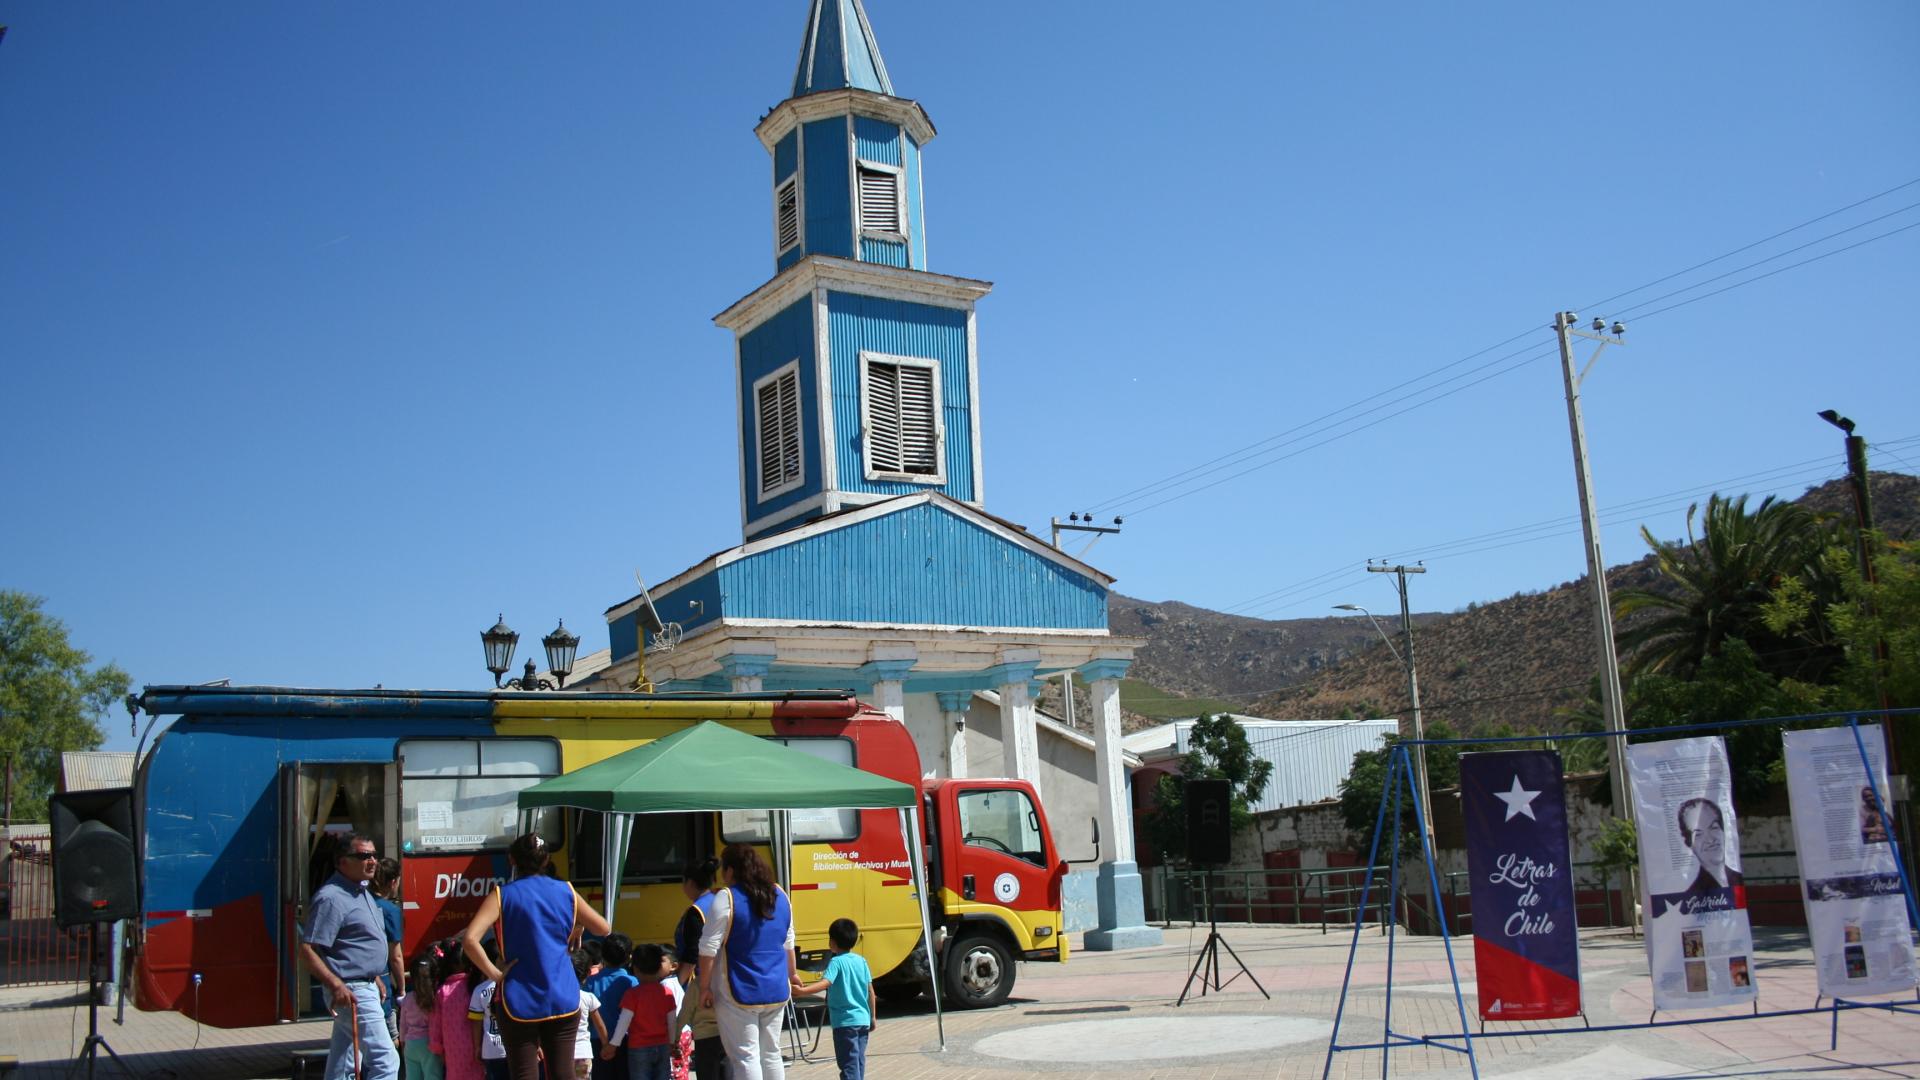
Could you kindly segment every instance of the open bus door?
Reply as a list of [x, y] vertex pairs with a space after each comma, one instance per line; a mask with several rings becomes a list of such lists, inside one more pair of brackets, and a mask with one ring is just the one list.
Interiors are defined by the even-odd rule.
[[279, 1004], [277, 1019], [292, 1020], [327, 1014], [326, 1004], [314, 991], [314, 983], [299, 956], [300, 927], [304, 922], [312, 894], [334, 871], [333, 849], [340, 837], [355, 831], [375, 837], [382, 855], [397, 851], [399, 789], [396, 763], [329, 763], [295, 762], [282, 766], [280, 778], [280, 882], [281, 942], [278, 983], [286, 996]]

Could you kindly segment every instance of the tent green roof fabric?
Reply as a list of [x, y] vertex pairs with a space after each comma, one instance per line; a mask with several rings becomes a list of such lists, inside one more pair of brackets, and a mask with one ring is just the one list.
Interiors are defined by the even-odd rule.
[[616, 813], [642, 813], [694, 811], [889, 808], [914, 806], [916, 794], [913, 786], [808, 755], [710, 720], [570, 773], [541, 782], [518, 793], [519, 808], [570, 807]]

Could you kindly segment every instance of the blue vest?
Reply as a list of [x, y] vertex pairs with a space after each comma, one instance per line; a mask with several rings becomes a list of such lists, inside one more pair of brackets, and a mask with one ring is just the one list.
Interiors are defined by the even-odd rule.
[[567, 941], [574, 924], [574, 892], [568, 883], [543, 875], [515, 879], [500, 889], [501, 912], [496, 931], [506, 976], [501, 988], [502, 1002], [508, 1017], [518, 1021], [538, 1021], [578, 1013], [580, 981], [575, 977]]
[[[690, 940], [684, 940], [683, 926], [677, 924], [675, 930], [675, 940], [674, 944], [677, 962], [694, 963], [698, 956], [698, 934]], [[693, 901], [691, 906], [700, 913], [703, 927], [712, 921], [714, 900], [717, 894], [709, 890], [702, 892], [700, 896]]]
[[790, 999], [786, 938], [791, 926], [791, 908], [786, 894], [777, 888], [773, 916], [763, 919], [753, 908], [747, 895], [736, 885], [730, 890], [733, 907], [731, 924], [726, 941], [727, 978], [733, 999], [740, 1006], [780, 1005]]

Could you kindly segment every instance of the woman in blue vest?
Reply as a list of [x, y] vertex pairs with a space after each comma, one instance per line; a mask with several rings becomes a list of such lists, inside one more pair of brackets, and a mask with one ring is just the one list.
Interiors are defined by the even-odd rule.
[[698, 978], [702, 1005], [714, 1009], [733, 1080], [785, 1080], [779, 1040], [783, 1015], [797, 971], [790, 900], [774, 881], [770, 869], [753, 848], [741, 843], [724, 848], [720, 862], [725, 889], [714, 894], [711, 914], [699, 940]]
[[[580, 984], [573, 967], [569, 946], [577, 926], [602, 936], [610, 932], [609, 923], [580, 898], [571, 885], [548, 875], [549, 853], [544, 839], [531, 832], [514, 840], [507, 851], [514, 878], [488, 895], [464, 933], [464, 950], [482, 976], [495, 982], [493, 1002], [512, 1080], [539, 1080], [541, 1054], [551, 1061], [572, 1063], [578, 1024]], [[490, 929], [495, 932], [502, 963], [497, 967], [489, 960], [480, 942]]]

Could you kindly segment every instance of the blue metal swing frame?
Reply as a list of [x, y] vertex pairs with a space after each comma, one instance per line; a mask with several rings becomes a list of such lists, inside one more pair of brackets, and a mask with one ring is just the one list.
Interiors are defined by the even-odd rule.
[[[1372, 874], [1364, 880], [1323, 1071], [1323, 1080], [1328, 1079], [1336, 1053], [1381, 1050], [1383, 1080], [1390, 1072], [1392, 1052], [1395, 1048], [1429, 1046], [1465, 1055], [1474, 1080], [1479, 1077], [1475, 1040], [1609, 1032], [1710, 1024], [1812, 1014], [1831, 1014], [1830, 1050], [1837, 1049], [1839, 1013], [1862, 1008], [1920, 1016], [1920, 988], [1914, 1001], [1865, 1002], [1834, 998], [1831, 1005], [1760, 1012], [1749, 1014], [1564, 1028], [1473, 1033], [1469, 1026], [1444, 903], [1434, 904], [1461, 1026], [1458, 1032], [1412, 1035], [1392, 1030], [1394, 962], [1400, 880], [1400, 836], [1397, 824], [1389, 841], [1392, 858], [1385, 909], [1388, 949], [1382, 1036], [1379, 1041], [1345, 1044], [1338, 1041], [1371, 890]], [[1401, 820], [1403, 790], [1412, 792], [1416, 783], [1409, 748], [1415, 746], [1486, 746], [1491, 744], [1557, 742], [1591, 738], [1626, 738], [1633, 735], [1718, 731], [1756, 726], [1844, 720], [1853, 735], [1867, 779], [1880, 806], [1891, 806], [1877, 781], [1859, 729], [1863, 716], [1891, 718], [1920, 713], [1920, 709], [1899, 709], [1762, 718], [1614, 732], [1587, 732], [1474, 739], [1402, 740], [1390, 749], [1387, 774], [1366, 865], [1375, 866], [1391, 801], [1393, 822]], [[1920, 912], [1897, 834], [1889, 835], [1912, 931], [1920, 928]], [[1432, 897], [1441, 897], [1433, 846], [1419, 798], [1412, 802]]]

